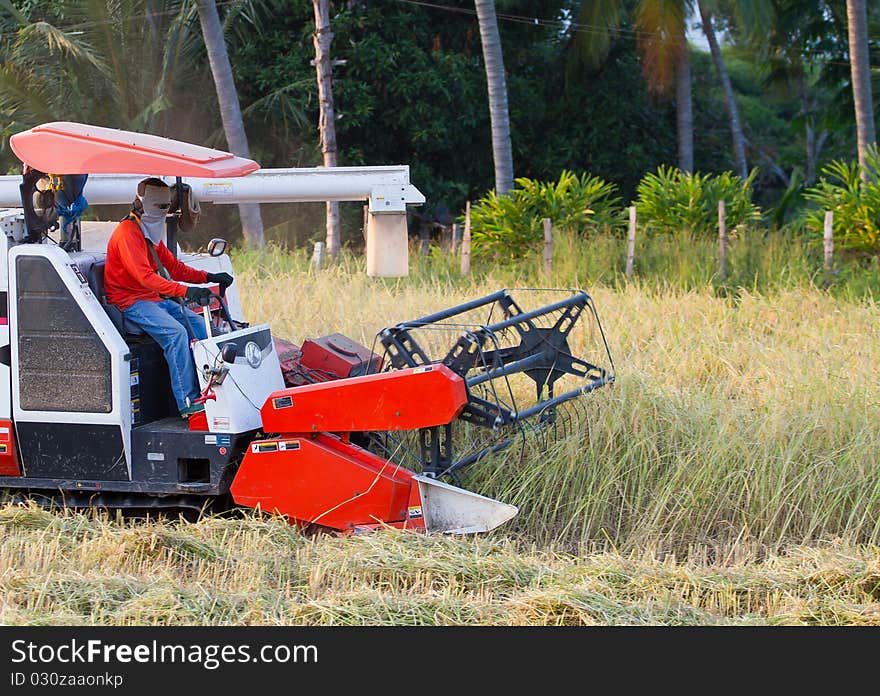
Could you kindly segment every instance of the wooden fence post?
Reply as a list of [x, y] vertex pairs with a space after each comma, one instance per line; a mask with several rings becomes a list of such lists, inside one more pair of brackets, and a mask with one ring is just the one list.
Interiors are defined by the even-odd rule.
[[552, 221], [548, 218], [543, 218], [544, 241], [543, 260], [545, 274], [549, 275], [552, 271], [553, 253], [553, 236]]
[[462, 275], [468, 275], [470, 271], [470, 258], [471, 236], [470, 205], [470, 201], [466, 201], [466, 207], [464, 227], [461, 250], [461, 271]]
[[630, 206], [629, 211], [628, 252], [627, 250], [626, 268], [625, 273], [627, 278], [632, 277], [633, 272], [634, 256], [636, 229], [636, 206]]
[[718, 206], [719, 242], [719, 276], [723, 281], [727, 276], [727, 238], [725, 212], [725, 202], [719, 199]]
[[826, 274], [830, 275], [833, 269], [833, 250], [834, 246], [833, 235], [833, 211], [829, 210], [825, 212], [824, 225], [824, 267]]
[[312, 260], [312, 265], [316, 270], [320, 270], [323, 266], [325, 251], [325, 242], [319, 241], [314, 244]]
[[451, 247], [452, 241], [451, 243], [452, 234], [453, 234], [451, 225], [444, 225], [440, 228], [441, 230], [441, 248], [444, 252], [448, 252]]
[[457, 253], [458, 243], [459, 229], [457, 223], [452, 223], [452, 234], [450, 248], [450, 252], [453, 256]]

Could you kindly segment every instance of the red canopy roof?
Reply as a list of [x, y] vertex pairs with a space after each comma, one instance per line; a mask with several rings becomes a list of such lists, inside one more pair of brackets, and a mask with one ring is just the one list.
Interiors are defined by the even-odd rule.
[[221, 151], [158, 136], [71, 122], [50, 122], [14, 135], [10, 138], [10, 145], [20, 160], [34, 169], [49, 174], [90, 174], [105, 173], [186, 176], [211, 178], [244, 176], [260, 168], [255, 161]]

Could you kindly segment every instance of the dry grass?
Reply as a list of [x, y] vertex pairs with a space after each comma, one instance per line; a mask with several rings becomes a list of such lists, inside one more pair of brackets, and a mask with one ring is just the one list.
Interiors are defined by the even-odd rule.
[[363, 536], [306, 538], [277, 519], [205, 519], [198, 522], [130, 523], [100, 515], [53, 513], [35, 508], [6, 506], [0, 510], [0, 623], [20, 625], [727, 625], [880, 625], [880, 561], [876, 549], [835, 544], [793, 548], [761, 560], [716, 561], [598, 552], [576, 556], [533, 548], [525, 549], [502, 537], [432, 538], [394, 530]]
[[[147, 523], [10, 506], [0, 508], [0, 622], [11, 624], [281, 624], [316, 625], [805, 624], [880, 624], [880, 441], [879, 310], [872, 300], [847, 301], [806, 285], [762, 293], [741, 290], [721, 296], [710, 287], [688, 291], [630, 285], [585, 287], [595, 298], [616, 362], [617, 384], [586, 398], [586, 414], [568, 436], [547, 447], [515, 446], [468, 472], [467, 486], [519, 505], [521, 515], [494, 533], [474, 538], [428, 538], [392, 531], [367, 536], [307, 538], [278, 520], [251, 515], [186, 522]], [[453, 273], [421, 272], [400, 280], [366, 278], [352, 258], [319, 274], [307, 271], [303, 259], [272, 255], [259, 259], [242, 255], [236, 279], [249, 318], [271, 323], [275, 335], [295, 342], [338, 331], [369, 346], [380, 328], [503, 288], [535, 283], [505, 271], [464, 281]], [[582, 286], [575, 275], [553, 284]], [[574, 348], [598, 359], [586, 342]]]
[[[618, 289], [586, 288], [594, 298], [615, 359], [617, 383], [586, 398], [587, 417], [579, 419], [573, 432], [555, 443], [531, 442], [513, 447], [469, 473], [467, 485], [520, 506], [522, 514], [507, 530], [544, 545], [608, 541], [608, 548], [624, 552], [646, 548], [681, 553], [694, 546], [754, 543], [773, 549], [832, 538], [858, 543], [880, 543], [880, 436], [880, 385], [875, 372], [880, 360], [880, 327], [877, 304], [871, 300], [847, 301], [806, 285], [764, 295], [744, 290], [720, 297], [710, 286], [689, 291], [628, 285]], [[318, 274], [304, 272], [289, 263], [266, 278], [264, 267], [251, 264], [238, 276], [252, 316], [269, 317], [275, 334], [297, 342], [337, 330], [370, 347], [379, 329], [506, 287], [523, 286], [536, 279], [503, 275], [467, 280], [417, 275], [403, 280], [372, 279], [343, 265]], [[580, 356], [600, 362], [594, 331], [572, 346]]]

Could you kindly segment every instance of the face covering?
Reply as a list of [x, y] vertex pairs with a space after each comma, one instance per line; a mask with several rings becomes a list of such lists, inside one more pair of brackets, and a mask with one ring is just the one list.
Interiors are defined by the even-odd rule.
[[165, 219], [170, 203], [170, 191], [165, 188], [147, 186], [143, 195], [138, 194], [138, 199], [142, 202], [143, 212], [141, 216], [141, 226], [143, 233], [155, 246], [161, 242], [165, 226]]

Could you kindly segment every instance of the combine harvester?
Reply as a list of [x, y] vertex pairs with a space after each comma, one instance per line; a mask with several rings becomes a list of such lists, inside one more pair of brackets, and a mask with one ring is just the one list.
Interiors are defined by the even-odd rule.
[[[139, 179], [159, 175], [175, 188], [177, 206], [167, 217], [167, 246], [187, 264], [213, 272], [233, 272], [223, 239], [213, 239], [206, 254], [182, 254], [177, 243], [177, 233], [191, 229], [199, 201], [216, 203], [369, 200], [368, 253], [382, 254], [380, 232], [405, 223], [406, 205], [425, 201], [408, 180], [408, 167], [261, 170], [255, 162], [219, 151], [154, 136], [57, 121], [12, 136], [11, 147], [24, 164], [23, 177], [0, 177], [0, 217], [3, 244], [0, 259], [0, 488], [16, 499], [33, 499], [72, 506], [154, 511], [197, 511], [245, 506], [279, 514], [300, 527], [350, 533], [387, 526], [437, 533], [475, 533], [491, 530], [515, 516], [518, 508], [461, 488], [460, 471], [528, 435], [558, 433], [570, 414], [561, 407], [614, 380], [613, 365], [592, 298], [582, 291], [553, 291], [548, 303], [531, 309], [506, 290], [379, 331], [370, 349], [336, 333], [295, 344], [273, 337], [269, 325], [245, 322], [236, 283], [201, 309], [210, 338], [191, 342], [206, 411], [187, 420], [180, 417], [171, 395], [167, 365], [160, 347], [106, 303], [103, 290], [104, 250], [83, 250], [79, 216], [87, 204], [130, 204]], [[608, 363], [602, 368], [575, 356], [577, 327], [583, 324]]]

